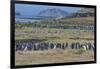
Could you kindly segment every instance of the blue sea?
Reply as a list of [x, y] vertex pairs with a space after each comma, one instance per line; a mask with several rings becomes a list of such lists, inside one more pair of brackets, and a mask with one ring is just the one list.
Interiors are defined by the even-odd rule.
[[40, 19], [34, 16], [34, 18], [31, 14], [31, 16], [27, 15], [25, 16], [15, 16], [15, 21], [18, 22], [23, 23], [32, 22], [30, 23], [35, 22], [39, 22], [40, 20]]

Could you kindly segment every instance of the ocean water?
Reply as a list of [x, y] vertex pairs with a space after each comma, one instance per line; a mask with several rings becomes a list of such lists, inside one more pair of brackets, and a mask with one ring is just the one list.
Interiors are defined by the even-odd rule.
[[23, 23], [32, 22], [36, 22], [41, 20], [35, 17], [36, 16], [28, 15], [22, 15], [20, 16], [15, 16], [15, 21], [18, 22]]
[[31, 22], [29, 23], [35, 22], [39, 22], [41, 20], [33, 19], [22, 18], [15, 18], [16, 23], [17, 22], [18, 22], [22, 23], [20, 22], [24, 23]]

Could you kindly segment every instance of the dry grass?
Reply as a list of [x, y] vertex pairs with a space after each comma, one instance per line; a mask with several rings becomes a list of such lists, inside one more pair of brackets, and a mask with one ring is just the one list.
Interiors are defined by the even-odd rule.
[[60, 63], [69, 62], [73, 62], [88, 61], [94, 61], [94, 53], [91, 51], [85, 51], [81, 53], [76, 53], [80, 51], [79, 50], [65, 49], [67, 50], [55, 49], [57, 50], [53, 49], [52, 50], [44, 51], [38, 51], [24, 52], [26, 51], [22, 52], [15, 52], [15, 61], [16, 63], [14, 64], [19, 65], [24, 65], [37, 64], [41, 64], [56, 63]]
[[[59, 43], [64, 43], [68, 42], [69, 46], [72, 42], [78, 42], [82, 43], [89, 42], [94, 43], [94, 32], [93, 32], [86, 30], [78, 30], [66, 29], [62, 29], [46, 28], [36, 28], [26, 27], [28, 28], [15, 29], [15, 38], [16, 40], [21, 39], [32, 39], [43, 40], [43, 42]], [[38, 64], [57, 63], [72, 62], [88, 61], [93, 61], [94, 59], [94, 55], [93, 51], [87, 51], [77, 50], [73, 50], [69, 49], [63, 50], [55, 49], [57, 50], [52, 49], [54, 50], [42, 51], [38, 51], [24, 52], [26, 51], [20, 52], [15, 52], [15, 61], [16, 63], [14, 64], [19, 65], [23, 65]], [[78, 18], [66, 19], [63, 20], [67, 21], [71, 21], [77, 23], [79, 22], [81, 24], [86, 24], [84, 23], [88, 24], [91, 23], [89, 24], [93, 23], [94, 25], [94, 18], [90, 18], [89, 17], [85, 18]], [[71, 23], [70, 25], [72, 25]], [[45, 42], [44, 40], [45, 38]]]
[[[58, 42], [63, 43], [69, 42], [67, 43], [78, 42], [83, 43], [88, 42], [92, 42], [93, 44], [94, 40], [94, 33], [92, 32], [84, 32], [84, 30], [77, 30], [63, 29], [56, 29], [42, 28], [43, 29], [39, 28], [25, 28], [27, 29], [23, 29], [17, 30], [16, 28], [16, 34], [15, 32], [16, 36], [15, 38], [18, 39], [36, 39], [40, 40], [44, 39], [47, 40], [43, 42], [55, 42], [55, 43], [57, 42], [60, 43]], [[48, 33], [48, 31], [51, 31], [51, 33]], [[26, 32], [31, 32], [29, 33], [24, 33]], [[91, 39], [92, 40], [87, 40], [87, 39]], [[75, 38], [79, 38], [80, 39], [78, 39]], [[73, 40], [75, 39], [76, 39], [77, 40]], [[72, 37], [73, 39], [71, 39]]]

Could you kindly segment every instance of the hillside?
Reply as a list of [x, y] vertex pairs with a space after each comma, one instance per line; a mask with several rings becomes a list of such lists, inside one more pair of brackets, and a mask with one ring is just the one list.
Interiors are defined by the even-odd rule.
[[73, 13], [72, 17], [91, 17], [92, 16], [93, 18], [94, 14], [94, 9], [88, 8], [81, 8], [80, 10], [75, 13]]
[[51, 8], [53, 9], [48, 9], [41, 11], [40, 12], [37, 16], [39, 17], [46, 18], [62, 18], [69, 15], [66, 11], [56, 8]]

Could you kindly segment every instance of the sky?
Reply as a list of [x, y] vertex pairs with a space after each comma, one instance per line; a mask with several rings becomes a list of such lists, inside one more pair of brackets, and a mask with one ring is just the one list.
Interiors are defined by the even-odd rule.
[[79, 10], [80, 8], [73, 7], [69, 7], [65, 6], [67, 7], [63, 6], [65, 7], [59, 6], [54, 6], [42, 5], [38, 5], [30, 4], [32, 5], [26, 4], [15, 4], [15, 12], [18, 12], [22, 14], [20, 15], [27, 16], [35, 16], [41, 11], [52, 8], [58, 8], [63, 10], [69, 13], [75, 12]]

